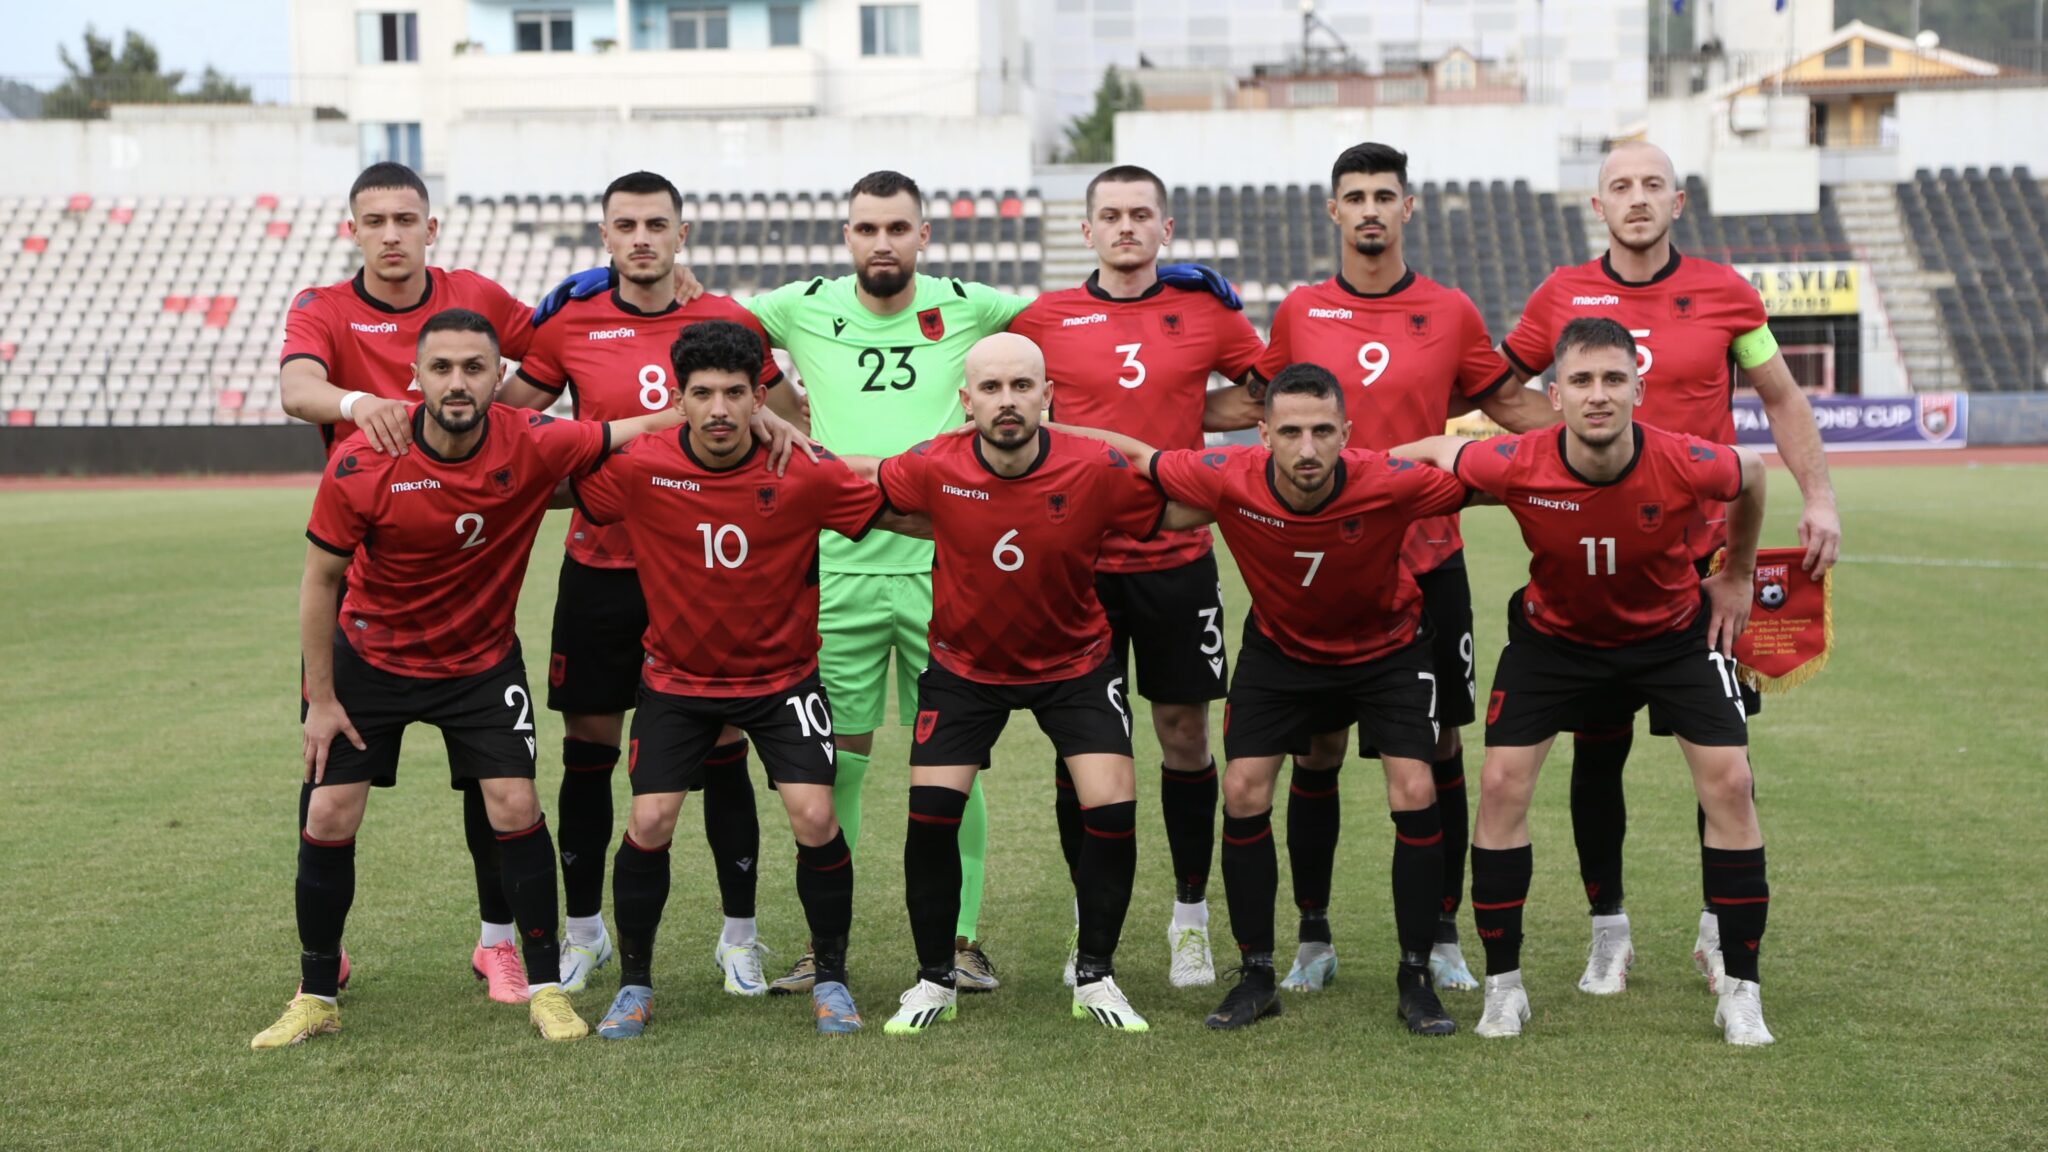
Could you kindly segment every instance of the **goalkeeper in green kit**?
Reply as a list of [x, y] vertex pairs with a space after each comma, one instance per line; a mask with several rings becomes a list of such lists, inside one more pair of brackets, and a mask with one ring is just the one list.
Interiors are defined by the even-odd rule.
[[[911, 178], [891, 170], [864, 175], [852, 188], [844, 234], [854, 274], [796, 282], [741, 302], [794, 362], [808, 403], [808, 430], [813, 438], [836, 455], [894, 456], [964, 422], [959, 398], [967, 352], [979, 339], [1004, 330], [1031, 301], [975, 283], [918, 274], [917, 262], [930, 237], [920, 189]], [[836, 752], [835, 810], [850, 847], [858, 848], [863, 784], [876, 730], [884, 721], [893, 653], [900, 722], [914, 719], [918, 675], [929, 661], [927, 634], [932, 611], [932, 543], [880, 532], [856, 543], [828, 532], [820, 538], [820, 670], [834, 724]], [[984, 792], [975, 784], [960, 829], [962, 883], [954, 975], [959, 992], [991, 992], [999, 981], [977, 938], [987, 844]], [[1200, 265], [1165, 265], [1160, 277], [1211, 291], [1239, 307], [1227, 283]], [[788, 973], [769, 985], [774, 993], [807, 993], [812, 983], [812, 959], [807, 950]], [[803, 428], [807, 420], [793, 388], [771, 389], [768, 408]], [[598, 278], [585, 273], [556, 290], [570, 296], [597, 290]]]

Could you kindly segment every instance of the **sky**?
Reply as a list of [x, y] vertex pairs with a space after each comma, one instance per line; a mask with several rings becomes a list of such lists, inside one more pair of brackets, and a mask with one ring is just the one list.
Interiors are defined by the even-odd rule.
[[5, 10], [6, 36], [0, 36], [0, 76], [34, 82], [40, 87], [65, 73], [56, 53], [60, 42], [77, 58], [81, 56], [82, 35], [87, 24], [119, 44], [123, 30], [133, 29], [155, 43], [165, 68], [196, 76], [209, 64], [230, 75], [282, 77], [289, 72], [288, 0], [211, 0], [171, 3], [160, 0], [0, 0], [0, 10]]

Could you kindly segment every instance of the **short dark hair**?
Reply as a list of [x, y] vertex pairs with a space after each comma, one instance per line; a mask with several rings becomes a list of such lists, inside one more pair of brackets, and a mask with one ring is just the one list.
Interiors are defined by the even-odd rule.
[[923, 211], [923, 200], [920, 188], [914, 180], [902, 173], [891, 170], [877, 170], [862, 177], [853, 185], [849, 199], [863, 194], [886, 199], [906, 192], [912, 197], [921, 218]]
[[465, 332], [483, 334], [487, 339], [495, 356], [499, 353], [500, 347], [496, 330], [487, 318], [471, 309], [451, 308], [436, 312], [422, 325], [416, 342], [415, 355], [419, 354], [429, 336], [438, 332]]
[[608, 210], [609, 200], [616, 194], [666, 194], [670, 199], [675, 210], [679, 215], [682, 204], [682, 197], [676, 186], [664, 176], [644, 170], [622, 175], [611, 182], [606, 188], [601, 199], [601, 211]]
[[751, 381], [758, 380], [764, 361], [761, 340], [752, 330], [736, 322], [725, 320], [706, 320], [683, 328], [669, 350], [675, 385], [679, 393], [687, 385], [692, 374], [703, 370], [736, 372]]
[[1341, 415], [1346, 410], [1342, 386], [1333, 374], [1318, 364], [1299, 362], [1288, 365], [1269, 381], [1265, 395], [1265, 406], [1270, 411], [1276, 397], [1283, 394], [1334, 400]]
[[424, 206], [431, 204], [428, 189], [420, 176], [408, 166], [394, 161], [382, 161], [368, 166], [361, 172], [352, 185], [349, 194], [349, 203], [352, 210], [356, 197], [364, 191], [383, 189], [410, 189], [418, 194]]
[[1612, 348], [1625, 352], [1633, 362], [1638, 358], [1638, 348], [1628, 329], [1613, 319], [1599, 316], [1581, 316], [1570, 321], [1562, 330], [1553, 348], [1553, 363], [1561, 361], [1568, 350]]
[[1393, 173], [1405, 192], [1408, 185], [1407, 154], [1388, 145], [1372, 142], [1355, 144], [1343, 151], [1333, 165], [1330, 186], [1333, 196], [1343, 175]]
[[1168, 191], [1161, 178], [1148, 169], [1135, 165], [1117, 165], [1104, 170], [1091, 179], [1086, 188], [1085, 203], [1088, 211], [1092, 215], [1095, 194], [1098, 186], [1104, 183], [1150, 183], [1157, 191], [1162, 215], [1166, 210], [1168, 203]]

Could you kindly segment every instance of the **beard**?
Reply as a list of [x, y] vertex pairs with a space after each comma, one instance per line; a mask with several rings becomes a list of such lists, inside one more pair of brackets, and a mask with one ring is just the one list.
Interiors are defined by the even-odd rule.
[[871, 296], [879, 298], [891, 297], [901, 292], [910, 285], [915, 274], [914, 264], [908, 267], [900, 265], [893, 269], [872, 271], [865, 265], [855, 271], [859, 286]]
[[1359, 254], [1371, 257], [1377, 257], [1385, 253], [1390, 246], [1384, 233], [1380, 238], [1361, 238], [1356, 240], [1354, 244], [1355, 249]]
[[659, 267], [643, 271], [630, 271], [630, 265], [619, 270], [621, 278], [640, 286], [649, 286], [671, 281], [674, 276], [672, 261], [667, 267]]
[[1325, 467], [1319, 470], [1310, 477], [1305, 478], [1290, 466], [1284, 473], [1295, 488], [1305, 494], [1315, 494], [1328, 484], [1333, 473], [1333, 468]]
[[981, 432], [983, 439], [998, 449], [1006, 451], [1014, 450], [1029, 442], [1037, 430], [1029, 425], [1029, 421], [1013, 424], [997, 424]]
[[428, 406], [429, 414], [439, 426], [451, 434], [462, 434], [476, 427], [484, 418], [484, 410], [482, 406], [475, 404], [472, 397], [467, 417], [451, 416], [444, 411], [444, 406], [448, 398], [444, 396], [442, 403]]
[[1610, 240], [1631, 251], [1639, 253], [1651, 250], [1666, 240], [1670, 232], [1670, 225], [1667, 221], [1663, 226], [1643, 240], [1638, 241], [1624, 238], [1620, 233], [1611, 233]]

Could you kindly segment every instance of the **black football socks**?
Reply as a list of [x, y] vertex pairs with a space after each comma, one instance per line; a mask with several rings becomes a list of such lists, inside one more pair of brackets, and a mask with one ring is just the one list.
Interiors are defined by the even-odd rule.
[[559, 906], [555, 850], [544, 815], [528, 828], [497, 833], [504, 893], [518, 927], [529, 985], [560, 983]]
[[744, 740], [714, 747], [704, 762], [701, 795], [706, 842], [712, 856], [724, 916], [730, 919], [752, 919], [756, 913], [760, 828], [748, 762], [749, 743]]
[[1078, 984], [1089, 983], [1111, 973], [1110, 965], [1127, 913], [1136, 871], [1135, 801], [1081, 808], [1084, 833], [1077, 878], [1079, 913], [1076, 968]]
[[1769, 887], [1766, 876], [1764, 847], [1736, 850], [1702, 847], [1703, 885], [1719, 922], [1721, 947], [1728, 977], [1758, 982], [1759, 946], [1766, 927], [1769, 903]]
[[1573, 767], [1570, 783], [1570, 809], [1582, 880], [1592, 916], [1619, 915], [1624, 908], [1622, 857], [1627, 817], [1622, 774], [1632, 746], [1634, 730], [1631, 724], [1574, 733]]
[[960, 826], [967, 801], [967, 793], [944, 787], [913, 785], [910, 789], [908, 826], [904, 846], [905, 894], [919, 966], [919, 978], [949, 988], [954, 986], [955, 930], [959, 916], [962, 869], [959, 851]]
[[1204, 902], [1208, 876], [1215, 849], [1215, 826], [1219, 792], [1217, 769], [1213, 759], [1205, 767], [1192, 772], [1177, 771], [1162, 764], [1160, 792], [1161, 807], [1175, 879], [1176, 901], [1184, 905]]
[[1243, 818], [1230, 815], [1226, 807], [1222, 827], [1221, 864], [1233, 935], [1243, 957], [1271, 956], [1275, 948], [1274, 909], [1277, 893], [1277, 852], [1273, 841], [1270, 809]]
[[1532, 851], [1529, 845], [1505, 849], [1484, 849], [1475, 845], [1471, 850], [1472, 893], [1471, 902], [1475, 923], [1486, 954], [1487, 975], [1499, 975], [1518, 970], [1523, 936], [1523, 912], [1532, 876]]
[[853, 909], [854, 876], [853, 859], [842, 831], [836, 831], [832, 839], [821, 846], [797, 845], [797, 891], [806, 915], [812, 943], [816, 983], [846, 983], [846, 951]]
[[613, 862], [613, 915], [619, 931], [620, 986], [638, 985], [651, 988], [652, 951], [671, 885], [671, 855], [669, 842], [653, 848], [638, 845], [629, 833], [622, 837]]
[[296, 919], [301, 942], [301, 992], [332, 1000], [338, 995], [341, 943], [345, 922], [353, 901], [355, 882], [355, 840], [320, 841], [302, 829], [295, 889]]
[[614, 817], [611, 775], [621, 753], [617, 746], [564, 737], [562, 758], [565, 771], [559, 792], [560, 852], [563, 896], [568, 917], [573, 920], [595, 917], [601, 914], [606, 854], [611, 844]]

